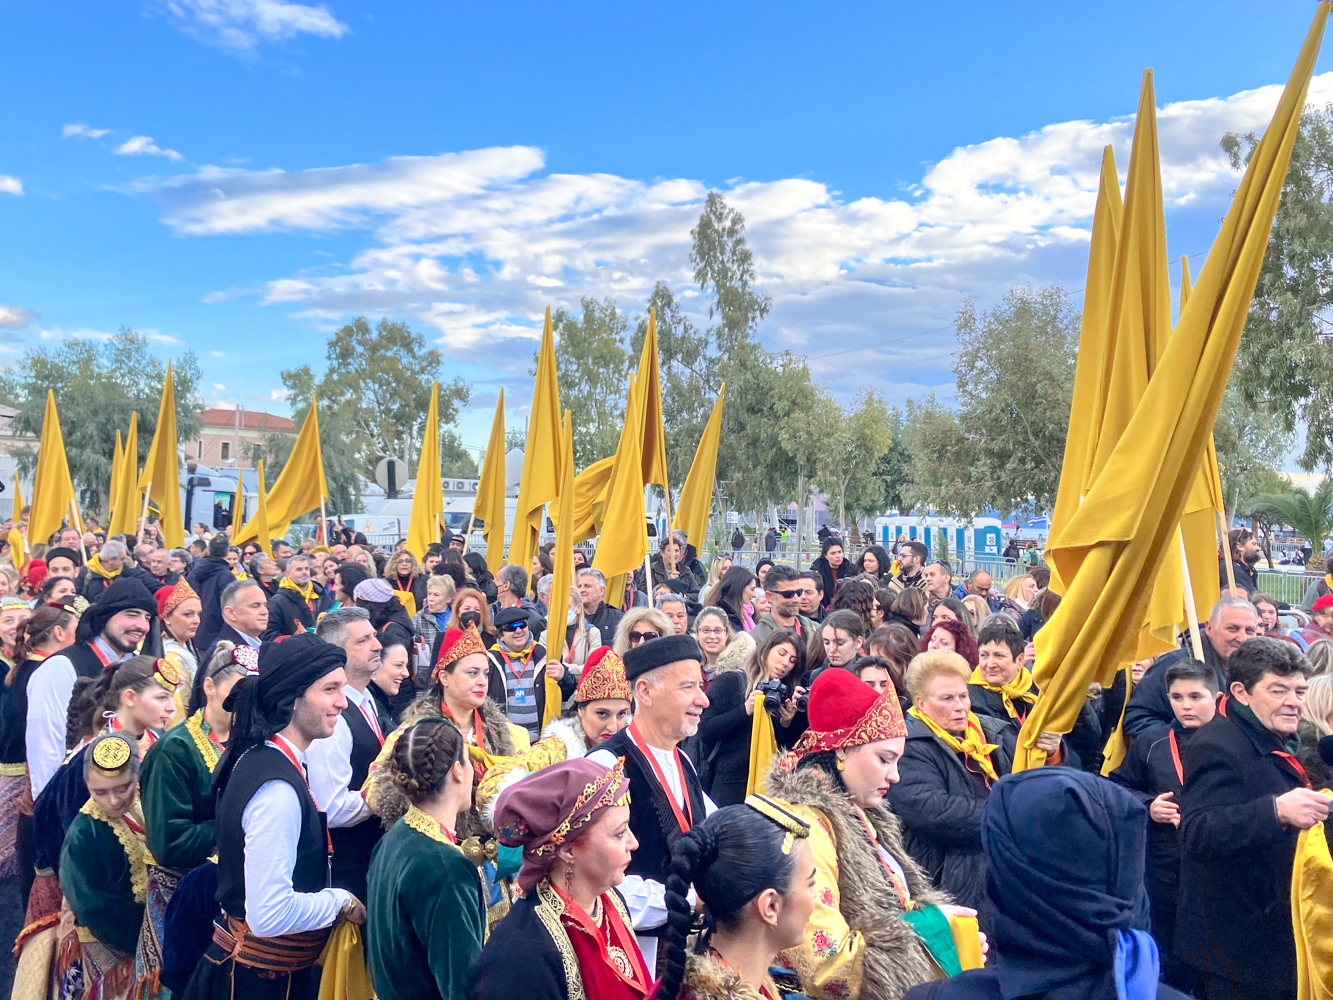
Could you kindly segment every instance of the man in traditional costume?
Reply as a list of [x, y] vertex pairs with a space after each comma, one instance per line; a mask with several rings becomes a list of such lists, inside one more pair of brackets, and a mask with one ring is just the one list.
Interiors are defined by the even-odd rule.
[[307, 633], [261, 647], [258, 675], [239, 681], [224, 705], [233, 712], [232, 742], [217, 774], [218, 901], [224, 911], [214, 925], [214, 938], [184, 993], [185, 1000], [278, 1000], [312, 1000], [315, 994], [312, 970], [339, 916], [363, 924], [366, 908], [350, 892], [329, 886], [330, 845], [325, 817], [316, 803], [305, 776], [305, 755], [313, 741], [330, 737], [346, 704], [345, 651]]
[[625, 673], [638, 705], [632, 722], [591, 752], [588, 758], [609, 768], [623, 756], [626, 775], [637, 790], [630, 804], [630, 828], [639, 844], [619, 891], [627, 903], [640, 948], [651, 971], [656, 967], [658, 938], [665, 932], [667, 915], [665, 888], [673, 849], [681, 837], [716, 808], [702, 790], [693, 762], [677, 745], [697, 732], [700, 716], [709, 703], [702, 686], [701, 650], [692, 635], [663, 636], [630, 649], [624, 656]]

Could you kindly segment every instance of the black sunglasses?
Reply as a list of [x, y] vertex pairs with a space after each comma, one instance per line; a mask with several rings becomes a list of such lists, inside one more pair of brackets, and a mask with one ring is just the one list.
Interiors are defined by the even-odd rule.
[[782, 591], [774, 591], [771, 592], [784, 599], [792, 599], [801, 596], [803, 593], [803, 589], [798, 590]]
[[508, 632], [515, 632], [530, 627], [526, 621], [508, 623], [499, 627], [501, 631]]
[[660, 637], [658, 633], [652, 631], [646, 632], [631, 631], [628, 635], [631, 644], [635, 644], [655, 639]]

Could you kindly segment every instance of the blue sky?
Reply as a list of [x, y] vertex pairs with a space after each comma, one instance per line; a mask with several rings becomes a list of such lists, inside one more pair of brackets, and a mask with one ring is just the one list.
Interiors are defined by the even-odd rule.
[[[967, 294], [988, 306], [1012, 284], [1056, 282], [1080, 290], [1101, 145], [1114, 143], [1123, 177], [1142, 69], [1154, 67], [1172, 254], [1206, 251], [1235, 182], [1216, 149], [1221, 131], [1265, 123], [1315, 10], [1311, 1], [1122, 3], [1112, 9], [1062, 3], [829, 5], [330, 3], [321, 7], [280, 0], [150, 0], [146, 3], [0, 3], [6, 55], [0, 122], [0, 362], [32, 346], [129, 327], [151, 333], [165, 357], [190, 347], [204, 364], [206, 399], [284, 412], [278, 370], [308, 361], [320, 371], [327, 332], [357, 314], [405, 319], [447, 352], [446, 371], [474, 382], [474, 406], [461, 419], [465, 443], [482, 445], [500, 383], [519, 422], [531, 388], [526, 373], [544, 305], [576, 307], [581, 294], [614, 295], [625, 309], [639, 312], [655, 279], [669, 280], [692, 310], [687, 237], [707, 189], [718, 188], [746, 214], [762, 280], [776, 307], [760, 332], [768, 345], [809, 355], [815, 376], [843, 398], [869, 384], [896, 400], [951, 389], [949, 321]], [[1333, 74], [1316, 79], [1312, 100], [1333, 101]]]

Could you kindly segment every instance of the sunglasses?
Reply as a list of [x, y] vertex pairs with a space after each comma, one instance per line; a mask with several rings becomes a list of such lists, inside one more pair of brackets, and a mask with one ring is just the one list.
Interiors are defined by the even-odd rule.
[[527, 622], [511, 622], [499, 627], [502, 632], [515, 632], [526, 629], [529, 627]]
[[797, 590], [778, 590], [772, 591], [773, 594], [784, 599], [791, 599], [799, 597], [803, 594], [803, 589], [799, 589]]
[[658, 633], [651, 631], [645, 632], [631, 631], [628, 636], [631, 644], [636, 644], [658, 638], [660, 637]]

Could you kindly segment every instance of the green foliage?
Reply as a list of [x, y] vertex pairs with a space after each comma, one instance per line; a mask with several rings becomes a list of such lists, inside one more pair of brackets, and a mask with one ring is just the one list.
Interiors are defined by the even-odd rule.
[[858, 516], [873, 515], [896, 509], [905, 514], [910, 513], [911, 509], [904, 496], [905, 489], [913, 484], [909, 469], [912, 457], [906, 443], [906, 433], [902, 410], [895, 405], [889, 409], [889, 425], [890, 445], [875, 464], [874, 476], [881, 486], [880, 495], [869, 509], [857, 512]]
[[845, 413], [835, 405], [832, 432], [820, 449], [816, 466], [821, 488], [830, 497], [836, 496], [839, 501], [839, 525], [845, 526], [848, 511], [855, 519], [858, 515], [876, 513], [883, 491], [883, 482], [874, 475], [877, 463], [889, 449], [891, 442], [891, 417], [882, 395], [870, 389], [863, 389], [856, 397], [851, 409]]
[[[312, 393], [318, 393], [321, 437], [330, 510], [355, 510], [360, 502], [360, 478], [372, 479], [376, 465], [384, 456], [400, 458], [416, 469], [433, 382], [439, 379], [442, 356], [438, 350], [426, 349], [424, 337], [403, 323], [382, 319], [373, 330], [363, 316], [335, 331], [326, 348], [327, 371], [317, 382], [309, 365], [283, 371], [280, 375], [293, 403], [293, 418], [299, 427], [309, 407]], [[469, 402], [471, 388], [461, 377], [440, 384], [439, 399], [442, 462], [475, 471], [475, 462], [460, 460], [463, 451], [455, 433], [448, 430], [456, 421], [459, 407]], [[280, 448], [269, 452], [266, 444], [266, 480], [273, 481], [287, 457]]]
[[[1326, 341], [1333, 327], [1325, 316], [1333, 300], [1333, 112], [1333, 104], [1321, 110], [1307, 110], [1303, 116], [1253, 301], [1237, 355], [1233, 382], [1249, 408], [1273, 415], [1284, 432], [1293, 433], [1298, 421], [1306, 426], [1305, 447], [1298, 461], [1307, 471], [1333, 463], [1333, 357]], [[1259, 139], [1253, 134], [1226, 133], [1221, 144], [1236, 170], [1248, 162]]]
[[1239, 511], [1246, 500], [1258, 494], [1280, 492], [1283, 479], [1278, 470], [1291, 446], [1293, 435], [1284, 429], [1279, 418], [1266, 410], [1251, 406], [1236, 386], [1236, 373], [1233, 369], [1232, 378], [1224, 395], [1215, 425], [1214, 434], [1226, 512]]
[[1059, 481], [1072, 396], [1079, 317], [1063, 290], [1054, 286], [1036, 290], [1026, 287], [1014, 287], [995, 308], [980, 315], [969, 300], [955, 318], [959, 348], [952, 367], [956, 378], [958, 407], [955, 411], [932, 396], [907, 404], [908, 445], [913, 459], [907, 468], [913, 483], [902, 488], [903, 498], [909, 504], [967, 517], [981, 513], [988, 505], [1001, 510], [1040, 511], [1053, 505]]
[[1263, 494], [1254, 498], [1250, 505], [1255, 513], [1269, 516], [1274, 520], [1291, 528], [1308, 540], [1314, 551], [1310, 564], [1313, 569], [1322, 568], [1322, 540], [1333, 531], [1333, 479], [1324, 478], [1313, 494], [1301, 487], [1290, 487], [1287, 492]]
[[[581, 300], [582, 314], [578, 317], [563, 309], [556, 310], [551, 319], [556, 340], [556, 359], [561, 406], [571, 411], [575, 425], [574, 448], [575, 465], [580, 470], [616, 451], [623, 420], [629, 373], [635, 363], [624, 344], [629, 321], [610, 297], [601, 302], [587, 296]], [[534, 354], [534, 366], [529, 373], [535, 375], [538, 350]], [[524, 435], [517, 447], [523, 447]]]
[[[150, 353], [147, 338], [123, 326], [112, 339], [102, 344], [90, 341], [70, 341], [53, 348], [40, 348], [26, 352], [15, 369], [0, 379], [0, 393], [19, 410], [14, 421], [15, 432], [41, 436], [48, 387], [54, 390], [70, 472], [84, 509], [106, 511], [116, 430], [127, 431], [131, 413], [138, 411], [138, 463], [145, 461], [156, 427], [167, 365]], [[178, 444], [194, 439], [201, 429], [200, 369], [194, 353], [188, 352], [173, 362]], [[15, 450], [21, 475], [28, 476], [36, 466], [35, 448]]]

